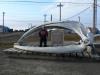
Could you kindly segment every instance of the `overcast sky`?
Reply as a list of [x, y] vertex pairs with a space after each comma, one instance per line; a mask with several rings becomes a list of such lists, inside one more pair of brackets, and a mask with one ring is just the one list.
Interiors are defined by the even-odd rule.
[[[71, 3], [62, 3], [63, 7], [62, 8], [62, 21], [69, 20], [74, 20], [78, 21], [78, 16], [80, 16], [81, 20], [80, 21], [86, 26], [92, 26], [92, 20], [93, 8], [92, 10], [93, 5], [91, 4], [86, 4], [89, 3], [93, 3], [93, 0], [0, 0], [0, 25], [2, 25], [2, 12], [5, 12], [5, 26], [7, 26], [14, 29], [24, 29], [28, 28], [32, 25], [33, 27], [33, 25], [37, 25], [41, 23], [43, 23], [44, 19], [43, 15], [46, 14], [47, 14], [47, 20], [50, 21], [50, 16], [52, 13], [53, 17], [53, 21], [59, 21], [59, 8], [56, 6], [60, 3], [40, 3], [24, 2], [18, 2], [18, 1], [29, 1], [46, 2], [73, 2]], [[98, 24], [97, 26], [100, 30], [99, 26], [100, 28], [100, 21], [99, 23], [100, 17], [99, 18], [100, 9], [99, 11], [100, 7], [100, 0], [98, 0]], [[76, 16], [73, 15], [75, 15], [78, 13], [80, 13], [80, 14]], [[82, 4], [76, 4], [78, 3], [84, 3]], [[13, 1], [17, 1], [17, 2], [14, 2]], [[9, 1], [5, 2], [3, 1]], [[11, 1], [13, 2], [9, 2], [10, 1]], [[85, 10], [84, 12], [82, 11]], [[75, 16], [73, 17], [71, 16]], [[71, 17], [73, 18], [70, 18]]]

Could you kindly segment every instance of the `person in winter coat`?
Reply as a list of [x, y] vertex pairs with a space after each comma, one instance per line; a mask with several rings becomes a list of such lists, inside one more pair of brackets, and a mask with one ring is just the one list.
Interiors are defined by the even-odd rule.
[[40, 41], [40, 45], [39, 45], [41, 48], [44, 42], [44, 47], [47, 47], [47, 42], [48, 32], [46, 28], [44, 27], [43, 26], [39, 32]]

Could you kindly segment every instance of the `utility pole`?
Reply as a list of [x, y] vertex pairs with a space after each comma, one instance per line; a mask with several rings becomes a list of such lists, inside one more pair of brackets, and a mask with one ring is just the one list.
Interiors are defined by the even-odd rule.
[[52, 21], [52, 13], [51, 15], [51, 23]]
[[80, 16], [78, 16], [78, 19], [80, 23]]
[[45, 14], [44, 14], [44, 23], [48, 21], [46, 19], [47, 15]]
[[94, 0], [93, 5], [93, 32], [95, 35], [96, 31], [97, 19], [97, 0]]
[[3, 12], [3, 33], [4, 31], [4, 20], [5, 12]]
[[61, 7], [63, 7], [63, 5], [61, 3], [61, 1], [59, 5], [56, 6], [60, 8], [60, 14], [59, 21], [61, 21]]

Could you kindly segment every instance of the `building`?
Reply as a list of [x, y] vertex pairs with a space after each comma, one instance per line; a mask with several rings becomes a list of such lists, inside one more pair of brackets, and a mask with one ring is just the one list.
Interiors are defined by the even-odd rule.
[[[9, 28], [5, 26], [4, 26], [4, 33], [5, 32], [12, 32], [14, 30]], [[0, 27], [0, 32], [3, 32], [3, 26], [1, 24]]]

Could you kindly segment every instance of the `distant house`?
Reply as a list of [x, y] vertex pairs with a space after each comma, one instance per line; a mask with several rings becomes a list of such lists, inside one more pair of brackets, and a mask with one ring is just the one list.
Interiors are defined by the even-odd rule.
[[[5, 32], [13, 32], [13, 29], [7, 28], [9, 27], [4, 26], [4, 33]], [[3, 26], [1, 24], [0, 27], [0, 32], [3, 32]]]
[[[95, 33], [98, 34], [100, 34], [100, 31], [97, 27]], [[92, 31], [93, 33], [93, 28], [91, 27], [87, 27], [90, 28]]]
[[100, 34], [100, 31], [97, 27], [96, 30], [96, 34]]

